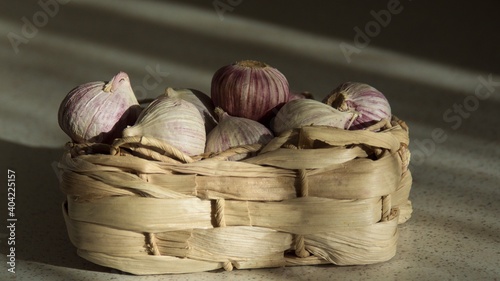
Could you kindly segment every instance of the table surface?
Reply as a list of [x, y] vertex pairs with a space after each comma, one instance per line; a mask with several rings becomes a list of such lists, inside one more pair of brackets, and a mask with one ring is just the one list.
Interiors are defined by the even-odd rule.
[[[473, 5], [458, 7], [412, 1], [378, 1], [365, 6], [354, 3], [325, 4], [321, 2], [295, 3], [255, 1], [140, 1], [75, 1], [47, 1], [47, 7], [35, 1], [9, 1], [0, 8], [0, 29], [4, 40], [0, 41], [0, 79], [3, 89], [0, 98], [0, 150], [2, 171], [14, 170], [16, 174], [15, 275], [7, 271], [8, 239], [11, 234], [5, 226], [0, 229], [1, 257], [0, 280], [19, 280], [423, 280], [500, 280], [500, 207], [500, 141], [499, 132], [500, 80], [497, 26], [493, 7]], [[68, 140], [57, 125], [57, 110], [62, 99], [71, 88], [88, 81], [108, 80], [119, 71], [128, 72], [138, 98], [156, 97], [167, 87], [190, 87], [209, 93], [211, 76], [219, 67], [241, 59], [262, 60], [281, 70], [287, 77], [294, 92], [311, 91], [318, 100], [343, 81], [360, 81], [373, 85], [388, 97], [394, 114], [406, 121], [410, 128], [412, 159], [410, 167], [414, 180], [410, 197], [414, 209], [411, 220], [400, 226], [398, 250], [394, 258], [384, 263], [365, 266], [318, 266], [209, 272], [171, 276], [133, 276], [95, 265], [78, 257], [67, 235], [60, 208], [63, 200], [54, 166]], [[0, 191], [1, 198], [8, 198], [5, 184]], [[2, 211], [4, 223], [7, 216], [6, 207]]]

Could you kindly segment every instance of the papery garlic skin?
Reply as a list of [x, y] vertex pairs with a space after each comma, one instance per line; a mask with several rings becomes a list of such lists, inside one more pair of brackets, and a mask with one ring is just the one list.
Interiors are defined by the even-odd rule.
[[123, 129], [129, 125], [134, 124], [141, 110], [138, 102], [131, 87], [128, 74], [121, 72], [116, 75], [107, 83], [100, 81], [86, 83], [76, 87], [70, 91], [60, 105], [58, 113], [58, 123], [61, 128], [74, 142], [79, 143], [91, 142], [100, 143], [110, 143], [116, 138], [120, 137]]
[[329, 94], [323, 101], [325, 103], [341, 111], [349, 111], [355, 113], [356, 115], [349, 129], [353, 130], [366, 128], [378, 122], [383, 119], [391, 119], [391, 108], [388, 100], [381, 92], [368, 84], [355, 82], [345, 82], [340, 85]]
[[223, 67], [217, 70], [212, 79], [211, 88], [211, 96], [215, 106], [220, 107], [231, 116], [248, 118], [257, 121], [263, 121], [271, 115], [273, 109], [283, 104], [288, 101], [289, 89], [289, 84], [285, 76], [278, 70], [262, 62], [249, 60], [244, 60]]
[[180, 98], [189, 102], [196, 106], [202, 116], [204, 120], [206, 134], [208, 134], [218, 123], [215, 116], [215, 107], [210, 97], [204, 93], [200, 91], [194, 89], [180, 88], [170, 88], [170, 87], [166, 89], [165, 94], [170, 97], [175, 97]]
[[[256, 121], [246, 118], [230, 116], [220, 108], [216, 108], [216, 113], [219, 117], [219, 124], [211, 131], [207, 137], [207, 141], [205, 151], [207, 153], [218, 153], [237, 146], [253, 144], [266, 144], [274, 138], [273, 133], [268, 128]], [[248, 156], [243, 154], [230, 157], [228, 160], [234, 161], [242, 159]]]
[[204, 153], [206, 138], [204, 121], [199, 111], [192, 103], [176, 97], [170, 97], [162, 95], [150, 103], [141, 113], [136, 123], [123, 131], [123, 137], [140, 136], [149, 136], [163, 141], [176, 148], [189, 156], [194, 156]]
[[333, 108], [332, 107], [318, 101], [310, 99], [296, 99], [288, 102], [280, 109], [271, 123], [271, 127], [275, 134], [278, 135], [286, 131], [297, 128], [314, 125], [317, 126], [327, 126], [345, 129], [353, 118], [353, 114], [349, 112], [342, 112]]
[[299, 99], [314, 99], [314, 97], [312, 93], [305, 91], [303, 92], [298, 93], [294, 92], [290, 92], [288, 101]]

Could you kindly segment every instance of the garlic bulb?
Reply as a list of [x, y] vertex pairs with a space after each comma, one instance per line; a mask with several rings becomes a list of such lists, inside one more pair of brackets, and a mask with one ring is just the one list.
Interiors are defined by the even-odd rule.
[[391, 108], [389, 103], [385, 96], [379, 91], [373, 87], [367, 84], [354, 82], [347, 82], [342, 84], [332, 91], [323, 101], [325, 103], [341, 111], [349, 111], [355, 113], [355, 117], [350, 129], [362, 129], [374, 124], [383, 119], [391, 118]]
[[268, 118], [271, 114], [274, 108], [284, 103], [288, 100], [289, 90], [289, 85], [285, 76], [278, 70], [262, 62], [249, 60], [244, 60], [223, 67], [216, 71], [212, 79], [211, 90], [211, 96], [216, 107], [220, 107], [231, 116], [242, 117], [258, 121], [262, 121]]
[[185, 89], [179, 88], [175, 89], [171, 88], [166, 88], [166, 95], [170, 97], [177, 97], [187, 101], [191, 103], [196, 106], [202, 116], [204, 120], [206, 134], [208, 134], [217, 124], [214, 111], [215, 107], [210, 97], [202, 92], [194, 89]]
[[131, 87], [128, 74], [121, 72], [116, 75], [107, 83], [100, 81], [83, 84], [71, 90], [67, 95], [60, 105], [58, 113], [58, 122], [61, 129], [76, 143], [90, 142], [110, 143], [116, 138], [121, 136], [121, 132], [126, 126], [134, 123], [140, 113], [141, 109]]
[[[273, 133], [266, 127], [258, 122], [250, 119], [231, 116], [220, 108], [216, 108], [215, 111], [219, 118], [219, 124], [211, 131], [207, 137], [205, 152], [210, 152], [214, 153], [221, 152], [233, 147], [244, 145], [260, 143], [261, 144], [266, 144], [273, 139]], [[230, 160], [239, 160], [245, 158], [247, 155], [236, 155], [228, 159]]]
[[349, 112], [342, 112], [331, 107], [321, 102], [310, 99], [296, 99], [288, 102], [279, 110], [276, 116], [271, 123], [271, 127], [275, 134], [277, 135], [288, 130], [305, 126], [314, 125], [321, 125], [334, 127], [343, 129], [347, 127], [353, 117], [353, 113]]
[[166, 95], [162, 95], [149, 104], [142, 112], [134, 126], [127, 127], [123, 132], [123, 137], [136, 136], [150, 136], [162, 140], [190, 156], [198, 155], [204, 152], [206, 138], [204, 121], [199, 111], [192, 103], [176, 97], [170, 97]]

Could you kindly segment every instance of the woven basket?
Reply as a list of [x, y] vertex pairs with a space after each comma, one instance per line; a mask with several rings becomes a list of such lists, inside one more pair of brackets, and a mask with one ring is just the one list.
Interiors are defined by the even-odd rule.
[[[265, 146], [252, 145], [235, 148], [216, 155], [204, 155], [190, 157], [161, 141], [144, 137], [118, 138], [112, 146], [97, 144], [69, 144], [59, 164], [61, 175], [61, 189], [68, 197], [62, 208], [70, 239], [77, 249], [80, 256], [94, 263], [138, 275], [198, 272], [220, 269], [224, 270], [321, 264], [354, 265], [371, 264], [389, 260], [395, 255], [398, 236], [398, 224], [408, 220], [412, 211], [411, 203], [408, 199], [412, 182], [409, 169], [408, 128], [404, 122], [394, 117], [391, 121], [382, 121], [367, 130], [350, 131], [326, 127], [311, 126], [283, 133]], [[225, 161], [234, 154], [248, 154], [247, 159], [238, 161]]]

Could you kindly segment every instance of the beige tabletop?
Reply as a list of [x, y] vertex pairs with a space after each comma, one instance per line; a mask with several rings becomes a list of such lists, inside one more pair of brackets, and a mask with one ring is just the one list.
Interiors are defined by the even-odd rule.
[[[0, 165], [4, 183], [0, 193], [3, 202], [0, 235], [0, 280], [496, 280], [500, 279], [500, 185], [500, 137], [498, 109], [500, 105], [500, 64], [498, 26], [495, 5], [472, 3], [466, 6], [405, 1], [348, 2], [304, 1], [212, 1], [99, 1], [95, 0], [77, 1], [48, 0], [44, 1], [10, 1], [2, 3], [0, 11], [0, 81], [3, 88], [0, 95]], [[57, 124], [57, 113], [60, 102], [70, 89], [85, 82], [107, 80], [120, 71], [128, 72], [137, 98], [151, 98], [160, 95], [166, 87], [190, 87], [209, 93], [211, 77], [219, 67], [241, 59], [261, 60], [277, 68], [286, 75], [294, 92], [311, 91], [318, 100], [343, 81], [358, 81], [368, 83], [383, 92], [390, 101], [393, 113], [410, 126], [413, 182], [410, 198], [413, 204], [412, 218], [400, 227], [397, 255], [387, 262], [364, 266], [310, 266], [283, 268], [206, 272], [180, 275], [134, 276], [93, 264], [79, 257], [66, 232], [61, 210], [63, 200], [54, 166], [68, 140]], [[8, 221], [7, 178], [13, 170], [16, 176], [15, 220]], [[15, 270], [8, 263], [12, 258], [9, 242], [15, 240]], [[14, 222], [15, 230], [5, 227]]]

